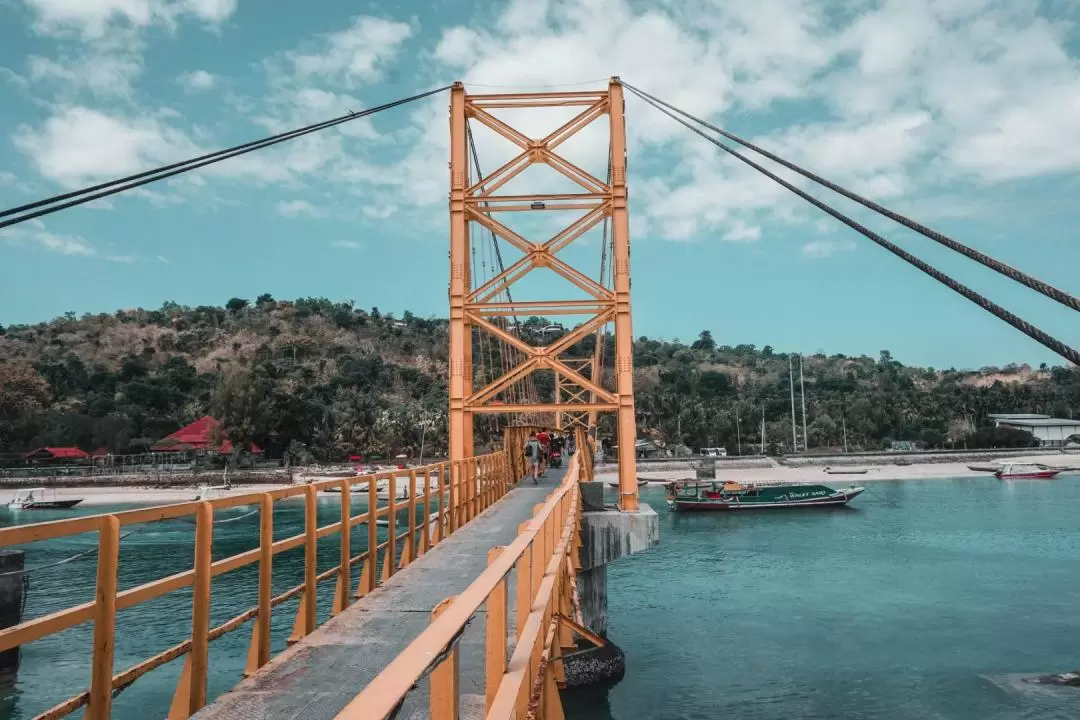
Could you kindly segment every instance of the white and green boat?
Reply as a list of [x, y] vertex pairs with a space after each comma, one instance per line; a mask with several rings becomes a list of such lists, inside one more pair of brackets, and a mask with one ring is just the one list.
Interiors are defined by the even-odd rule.
[[670, 511], [726, 511], [772, 509], [785, 509], [803, 507], [832, 507], [845, 505], [852, 499], [864, 491], [862, 487], [853, 486], [839, 490], [820, 484], [773, 484], [765, 485], [724, 482], [676, 481], [669, 486], [667, 500]]

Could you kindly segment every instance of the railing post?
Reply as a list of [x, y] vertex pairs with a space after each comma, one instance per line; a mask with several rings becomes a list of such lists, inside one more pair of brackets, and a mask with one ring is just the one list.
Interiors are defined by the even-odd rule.
[[338, 581], [331, 615], [337, 615], [349, 606], [351, 590], [351, 575], [350, 571], [351, 551], [351, 484], [348, 479], [342, 479], [341, 484], [341, 492], [340, 521], [341, 525], [340, 546], [340, 565]]
[[99, 535], [98, 561], [97, 570], [90, 697], [86, 716], [87, 720], [108, 720], [111, 715], [112, 683], [115, 645], [116, 601], [118, 575], [119, 539], [119, 519], [112, 515], [103, 517]]
[[446, 524], [444, 496], [447, 492], [446, 478], [448, 465], [442, 462], [439, 466], [438, 478], [437, 513], [436, 537], [435, 542], [437, 543], [442, 541], [446, 534]]
[[460, 492], [459, 483], [462, 465], [460, 461], [452, 461], [450, 465], [449, 501], [450, 511], [450, 533], [455, 532], [459, 528]]
[[[507, 592], [506, 580], [504, 576], [499, 582], [488, 597], [485, 604], [486, 660], [486, 711], [490, 710], [507, 665]], [[498, 545], [488, 552], [488, 566], [497, 560], [504, 548]]]
[[366, 566], [368, 573], [368, 584], [370, 590], [374, 590], [378, 585], [378, 574], [377, 570], [378, 556], [378, 547], [377, 524], [378, 510], [377, 487], [377, 475], [371, 475], [368, 479], [368, 556]]
[[396, 491], [397, 471], [389, 473], [388, 482], [388, 494], [389, 504], [387, 516], [388, 524], [388, 544], [384, 562], [384, 569], [382, 575], [384, 579], [392, 577], [396, 570], [397, 554], [397, 534], [396, 530], [397, 510]]
[[[458, 670], [458, 649], [456, 645], [450, 652], [445, 660], [434, 668], [430, 674], [430, 720], [458, 720], [459, 714], [460, 694]], [[433, 621], [444, 611], [448, 608], [454, 598], [450, 597], [440, 602], [432, 611], [431, 616]]]
[[409, 516], [408, 523], [408, 533], [406, 541], [403, 546], [403, 550], [399, 563], [399, 567], [404, 567], [411, 563], [415, 557], [416, 539], [416, 489], [417, 475], [415, 469], [409, 471], [407, 480], [409, 484], [408, 509]]
[[430, 527], [431, 503], [431, 469], [426, 466], [423, 470], [424, 474], [423, 517], [423, 522], [420, 541], [419, 555], [425, 554], [431, 547]]
[[[531, 568], [532, 548], [534, 543], [530, 543], [516, 562], [516, 596], [515, 619], [515, 636], [519, 641], [524, 630], [524, 626], [530, 612], [532, 601], [533, 576]], [[519, 524], [518, 531], [519, 536], [527, 530], [528, 522]]]
[[317, 488], [313, 485], [307, 485], [305, 499], [305, 583], [304, 598], [307, 602], [304, 619], [304, 635], [309, 634], [315, 630], [317, 625], [317, 550], [318, 533], [317, 500]]
[[258, 614], [254, 623], [252, 639], [244, 674], [249, 676], [269, 661], [270, 657], [272, 606], [273, 518], [273, 497], [269, 493], [261, 495], [260, 504], [260, 556], [258, 572]]
[[200, 503], [196, 512], [196, 527], [193, 596], [191, 660], [191, 669], [189, 699], [189, 713], [195, 713], [205, 705], [207, 690], [211, 587], [212, 541], [213, 535], [213, 506], [205, 501]]

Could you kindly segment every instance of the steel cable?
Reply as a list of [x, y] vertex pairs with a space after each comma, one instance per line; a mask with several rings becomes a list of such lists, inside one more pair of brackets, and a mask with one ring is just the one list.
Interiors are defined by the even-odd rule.
[[630, 86], [625, 86], [646, 102], [718, 147], [856, 231], [1004, 321], [1074, 364], [1080, 365], [1080, 352], [1060, 341], [911, 254], [820, 200], [800, 189], [679, 117]]
[[[0, 222], [0, 229], [102, 198], [254, 151], [367, 116], [448, 90], [452, 86], [446, 86], [313, 125], [194, 158], [50, 198], [0, 212], [0, 218], [47, 205], [51, 206]], [[70, 198], [78, 198], [56, 205], [51, 204]]]
[[961, 243], [908, 217], [904, 216], [778, 156], [744, 139], [675, 107], [656, 97], [623, 81], [624, 86], [644, 99], [652, 100], [695, 122], [712, 130], [723, 136], [776, 162], [785, 167], [870, 209], [963, 255], [1072, 309], [1080, 311], [1080, 298], [1062, 290]]

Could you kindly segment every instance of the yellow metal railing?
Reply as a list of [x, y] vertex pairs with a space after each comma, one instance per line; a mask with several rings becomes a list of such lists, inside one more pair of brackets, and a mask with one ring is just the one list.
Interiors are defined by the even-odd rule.
[[[470, 619], [483, 605], [486, 618], [486, 719], [509, 720], [516, 718], [562, 718], [558, 687], [563, 681], [562, 650], [575, 647], [574, 631], [595, 641], [602, 642], [582, 627], [576, 585], [580, 541], [582, 458], [586, 453], [579, 452], [571, 458], [563, 481], [534, 512], [533, 519], [521, 525], [518, 537], [508, 546], [490, 551], [488, 568], [461, 594], [444, 600], [432, 612], [432, 623], [379, 674], [336, 716], [336, 720], [382, 720], [393, 715], [411, 689], [426, 676], [430, 678], [430, 717], [434, 720], [458, 719], [459, 691], [457, 643]], [[508, 575], [515, 572], [515, 651], [507, 662], [508, 634]], [[578, 448], [588, 448], [584, 434], [578, 432]]]
[[[206, 704], [209, 643], [253, 620], [253, 629], [244, 674], [250, 674], [270, 661], [271, 610], [291, 599], [301, 598], [289, 642], [295, 642], [317, 628], [317, 584], [331, 578], [337, 579], [331, 613], [335, 615], [500, 499], [517, 481], [510, 455], [503, 450], [486, 456], [375, 475], [323, 481], [269, 491], [0, 529], [0, 548], [93, 532], [99, 533], [95, 599], [0, 630], [0, 651], [20, 646], [90, 621], [94, 623], [90, 688], [41, 713], [38, 718], [61, 718], [85, 706], [87, 720], [108, 720], [113, 695], [148, 672], [182, 656], [186, 659], [168, 717], [172, 720], [187, 718]], [[192, 586], [192, 630], [190, 638], [122, 672], [114, 673], [116, 612]], [[120, 528], [193, 516], [196, 521], [194, 560], [191, 569], [122, 591], [118, 590]], [[258, 604], [217, 626], [210, 627], [212, 578], [252, 564], [258, 564]], [[260, 516], [260, 547], [217, 560], [212, 558], [215, 511], [258, 504]], [[298, 547], [304, 547], [303, 582], [277, 595], [272, 595], [273, 556]], [[304, 532], [274, 541], [274, 501], [300, 496], [304, 497]], [[318, 526], [317, 492], [334, 487], [341, 489], [341, 519], [328, 525]], [[317, 542], [339, 533], [341, 555], [337, 564], [320, 572], [317, 566]], [[367, 523], [367, 550], [354, 555], [350, 547], [352, 528]], [[362, 485], [368, 500], [368, 512], [352, 516], [350, 499]], [[410, 484], [408, 502], [396, 501], [396, 484], [404, 480]], [[398, 533], [397, 511], [409, 508], [408, 528]], [[378, 507], [378, 488], [381, 482], [389, 489], [389, 504]], [[387, 539], [379, 544], [377, 529], [379, 519], [386, 518]], [[351, 568], [361, 562], [363, 566], [354, 589]], [[422, 522], [416, 522], [418, 502], [426, 509]], [[423, 478], [424, 494], [416, 492], [417, 477]], [[439, 477], [433, 493], [431, 476]]]

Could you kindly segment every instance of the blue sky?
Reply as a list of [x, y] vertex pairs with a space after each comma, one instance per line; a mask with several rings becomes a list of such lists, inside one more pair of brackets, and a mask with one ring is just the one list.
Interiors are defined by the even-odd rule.
[[[1032, 0], [878, 1], [759, 0], [753, 3], [532, 0], [493, 5], [441, 3], [427, 11], [318, 0], [290, 4], [244, 0], [0, 0], [0, 205], [5, 207], [374, 105], [463, 78], [476, 93], [598, 81], [614, 74], [1069, 291], [1079, 295], [1080, 74], [1076, 3]], [[165, 301], [221, 304], [231, 296], [325, 296], [392, 311], [445, 316], [447, 275], [447, 128], [445, 95], [300, 141], [89, 207], [66, 211], [0, 234], [0, 324], [32, 322], [63, 314], [158, 306]], [[902, 362], [949, 368], [1058, 360], [1040, 346], [799, 200], [721, 157], [714, 147], [632, 97], [627, 104], [633, 256], [635, 334], [690, 340], [707, 327], [721, 344], [768, 344], [780, 350], [876, 354], [887, 347]], [[1080, 328], [1069, 311], [879, 217], [872, 227], [1070, 344], [1080, 345]], [[603, 175], [607, 140], [601, 124], [565, 148], [567, 158]], [[509, 156], [506, 144], [477, 130], [478, 149], [487, 173]], [[567, 256], [596, 268], [601, 242], [589, 236]], [[521, 128], [542, 132], [562, 118], [506, 116]], [[521, 300], [557, 296], [561, 286], [536, 279]], [[520, 225], [522, 232], [551, 233], [556, 217]]]

